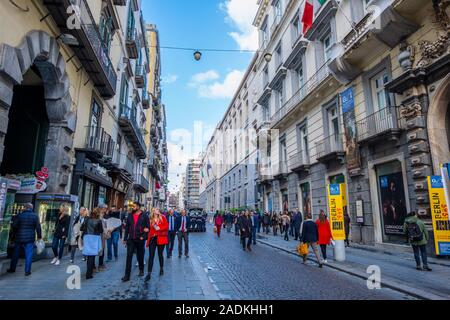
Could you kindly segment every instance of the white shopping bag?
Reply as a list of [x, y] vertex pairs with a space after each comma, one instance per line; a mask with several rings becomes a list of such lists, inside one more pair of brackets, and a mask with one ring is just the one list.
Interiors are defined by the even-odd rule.
[[41, 239], [42, 240], [37, 240], [35, 243], [37, 250], [37, 255], [38, 255], [42, 254], [45, 249], [45, 242]]

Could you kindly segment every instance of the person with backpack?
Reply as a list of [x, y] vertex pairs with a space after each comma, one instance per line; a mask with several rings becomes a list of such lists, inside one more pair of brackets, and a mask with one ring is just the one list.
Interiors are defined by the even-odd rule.
[[[424, 223], [418, 217], [414, 211], [411, 211], [407, 216], [404, 223], [404, 230], [409, 242], [412, 246], [416, 263], [416, 269], [419, 270], [432, 271], [432, 269], [428, 267], [426, 247], [429, 239], [429, 236]], [[423, 269], [421, 266], [421, 258], [422, 259]]]

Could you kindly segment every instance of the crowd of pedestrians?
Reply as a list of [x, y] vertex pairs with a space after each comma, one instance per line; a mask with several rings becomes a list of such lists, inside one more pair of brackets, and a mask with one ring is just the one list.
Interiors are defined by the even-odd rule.
[[[126, 260], [122, 282], [130, 281], [133, 257], [136, 255], [139, 272], [138, 277], [144, 277], [145, 256], [146, 247], [149, 252], [146, 281], [150, 281], [156, 254], [158, 255], [160, 276], [164, 275], [164, 251], [167, 259], [171, 259], [177, 238], [178, 242], [178, 257], [189, 257], [189, 231], [193, 228], [191, 219], [183, 209], [180, 213], [173, 210], [163, 212], [157, 208], [148, 210], [139, 203], [134, 203], [130, 210], [121, 210], [114, 207], [109, 208], [103, 204], [91, 210], [82, 207], [74, 220], [70, 215], [68, 206], [62, 204], [55, 222], [51, 245], [53, 256], [51, 264], [55, 266], [60, 265], [66, 245], [70, 252], [70, 263], [74, 264], [77, 250], [86, 264], [86, 279], [93, 279], [94, 273], [107, 270], [105, 261], [110, 262], [119, 260], [119, 244], [120, 238], [126, 249]], [[290, 241], [290, 237], [299, 242], [298, 252], [302, 252], [303, 263], [306, 263], [309, 247], [313, 252], [320, 268], [327, 263], [327, 247], [334, 244], [331, 227], [326, 213], [321, 209], [315, 222], [309, 212], [303, 216], [301, 212], [262, 212], [250, 210], [234, 212], [227, 211], [223, 212], [216, 211], [210, 221], [214, 226], [215, 233], [219, 239], [223, 230], [231, 234], [234, 225], [234, 234], [239, 237], [243, 251], [252, 251], [252, 245], [256, 245], [257, 235], [262, 233], [267, 235], [271, 233], [276, 237], [281, 236], [286, 241]], [[42, 242], [42, 231], [38, 216], [33, 210], [33, 204], [26, 204], [23, 211], [12, 219], [12, 227], [14, 234], [14, 248], [8, 273], [15, 273], [21, 249], [25, 255], [25, 275], [30, 276], [36, 238]], [[428, 266], [426, 248], [429, 238], [424, 223], [412, 211], [405, 220], [404, 229], [413, 250], [418, 270], [432, 271]], [[350, 217], [346, 212], [344, 220], [346, 238], [345, 245], [349, 246], [348, 236], [350, 227]], [[199, 226], [202, 230], [206, 226]]]
[[[118, 261], [120, 240], [126, 248], [124, 275], [121, 280], [125, 282], [130, 281], [133, 257], [136, 256], [140, 277], [144, 277], [145, 249], [149, 251], [148, 257], [146, 281], [150, 281], [156, 254], [159, 262], [159, 274], [164, 276], [164, 251], [167, 259], [171, 259], [176, 237], [178, 240], [178, 247], [179, 259], [184, 254], [185, 258], [189, 258], [189, 242], [190, 218], [183, 209], [180, 213], [173, 210], [162, 212], [157, 208], [148, 210], [136, 201], [129, 210], [118, 209], [113, 206], [109, 208], [104, 204], [90, 210], [84, 207], [80, 208], [78, 214], [72, 219], [69, 212], [70, 208], [62, 204], [54, 225], [51, 244], [52, 256], [51, 265], [59, 266], [64, 253], [67, 247], [70, 254], [70, 264], [76, 264], [77, 251], [82, 261], [86, 262], [86, 279], [92, 279], [95, 273], [107, 270], [105, 262]], [[42, 229], [38, 216], [33, 210], [33, 204], [25, 204], [25, 210], [14, 217], [12, 224], [15, 242], [10, 266], [7, 273], [15, 273], [21, 250], [25, 252], [25, 276], [31, 275], [31, 270], [36, 241], [42, 241]]]

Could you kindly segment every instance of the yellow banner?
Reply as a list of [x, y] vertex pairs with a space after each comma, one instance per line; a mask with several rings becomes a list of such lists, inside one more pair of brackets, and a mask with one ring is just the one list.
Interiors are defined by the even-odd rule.
[[344, 215], [344, 204], [346, 200], [345, 191], [345, 184], [330, 184], [327, 189], [328, 189], [328, 195], [330, 218], [330, 223], [332, 234], [334, 240], [345, 240]]
[[434, 235], [436, 254], [439, 255], [450, 255], [450, 225], [449, 221], [447, 204], [445, 199], [445, 195], [442, 177], [438, 176], [428, 176], [428, 184], [430, 203]]

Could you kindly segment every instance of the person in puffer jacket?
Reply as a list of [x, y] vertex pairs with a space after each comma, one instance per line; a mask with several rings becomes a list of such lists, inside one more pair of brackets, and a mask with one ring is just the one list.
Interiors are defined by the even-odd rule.
[[23, 246], [25, 253], [25, 275], [27, 276], [31, 275], [31, 268], [32, 264], [34, 243], [37, 235], [38, 240], [42, 240], [42, 232], [40, 223], [37, 214], [33, 212], [33, 205], [29, 203], [25, 205], [25, 210], [14, 217], [12, 225], [15, 235], [13, 256], [11, 260], [10, 267], [7, 271], [9, 273], [15, 273], [19, 257], [20, 250]]

